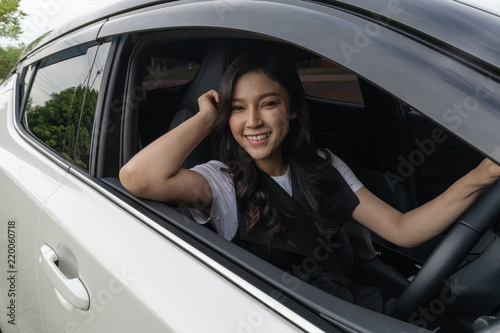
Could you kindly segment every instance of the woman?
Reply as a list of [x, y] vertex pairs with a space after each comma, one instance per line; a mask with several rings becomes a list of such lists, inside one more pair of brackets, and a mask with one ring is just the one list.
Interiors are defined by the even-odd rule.
[[[124, 186], [135, 195], [154, 200], [191, 205], [194, 218], [201, 223], [210, 222], [222, 237], [237, 243], [272, 263], [340, 297], [361, 304], [359, 292], [344, 276], [331, 247], [322, 247], [323, 253], [318, 252], [318, 244], [333, 244], [329, 241], [336, 235], [343, 221], [352, 218], [392, 243], [406, 247], [413, 247], [439, 234], [451, 225], [477, 197], [481, 191], [500, 177], [500, 168], [487, 159], [434, 200], [405, 214], [400, 213], [376, 197], [362, 185], [343, 162], [327, 150], [316, 149], [311, 142], [308, 114], [301, 83], [293, 66], [270, 54], [246, 54], [233, 61], [222, 79], [219, 92], [212, 90], [201, 96], [198, 101], [200, 110], [197, 114], [141, 151], [120, 170], [120, 178]], [[180, 167], [187, 155], [212, 131], [217, 139], [220, 161], [212, 161], [189, 170]], [[307, 271], [293, 269], [310, 256], [325, 258], [314, 269]]]

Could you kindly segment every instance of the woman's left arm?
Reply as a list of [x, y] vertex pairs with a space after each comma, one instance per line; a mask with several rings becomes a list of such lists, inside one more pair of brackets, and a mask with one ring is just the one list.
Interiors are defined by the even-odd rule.
[[483, 190], [500, 177], [500, 166], [486, 158], [480, 165], [461, 178], [435, 199], [423, 205], [404, 214], [401, 213], [381, 200], [364, 187], [357, 191], [356, 194], [360, 202], [352, 214], [353, 218], [380, 236], [397, 245], [405, 247], [414, 247], [432, 238], [448, 228], [452, 223], [456, 221], [475, 200]]

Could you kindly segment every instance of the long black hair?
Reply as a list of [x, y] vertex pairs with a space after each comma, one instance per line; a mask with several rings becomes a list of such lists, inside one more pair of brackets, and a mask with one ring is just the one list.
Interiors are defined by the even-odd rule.
[[[220, 160], [227, 165], [226, 171], [231, 175], [235, 188], [238, 211], [244, 220], [248, 232], [258, 223], [263, 223], [267, 233], [267, 241], [280, 234], [286, 227], [286, 215], [297, 216], [306, 214], [311, 217], [321, 234], [326, 235], [334, 234], [338, 230], [340, 222], [340, 209], [337, 202], [333, 202], [330, 194], [339, 182], [338, 176], [329, 172], [325, 172], [332, 162], [330, 154], [323, 150], [324, 159], [318, 155], [318, 149], [313, 145], [310, 129], [310, 120], [303, 87], [296, 70], [290, 62], [272, 52], [248, 52], [235, 59], [225, 72], [220, 82], [218, 113], [214, 129], [215, 139]], [[288, 93], [290, 100], [289, 114], [295, 116], [290, 121], [288, 134], [281, 145], [284, 163], [288, 163], [291, 174], [297, 181], [309, 207], [309, 212], [290, 211], [279, 206], [271, 194], [263, 188], [258, 169], [249, 154], [237, 143], [230, 130], [229, 120], [232, 110], [232, 100], [235, 84], [243, 74], [258, 71], [262, 72], [282, 86]]]

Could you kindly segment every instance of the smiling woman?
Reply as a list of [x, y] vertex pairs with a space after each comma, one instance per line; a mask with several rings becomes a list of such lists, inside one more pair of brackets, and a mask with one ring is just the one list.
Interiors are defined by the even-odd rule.
[[290, 119], [294, 116], [290, 110], [290, 99], [286, 90], [279, 84], [270, 78], [263, 72], [250, 72], [240, 77], [235, 86], [232, 101], [232, 112], [229, 118], [229, 125], [232, 135], [241, 147], [251, 156], [258, 167], [271, 176], [279, 176], [284, 174], [288, 168], [286, 162], [282, 160], [281, 144], [288, 134]]
[[[193, 214], [199, 223], [210, 222], [219, 234], [264, 259], [287, 271], [312, 254], [310, 248], [320, 236], [327, 240], [340, 235], [339, 231], [344, 221], [352, 218], [390, 242], [405, 247], [414, 247], [436, 236], [453, 223], [477, 197], [481, 191], [500, 177], [500, 167], [488, 160], [451, 186], [448, 190], [427, 204], [403, 214], [378, 198], [363, 186], [341, 160], [328, 151], [315, 148], [310, 138], [309, 112], [306, 107], [302, 85], [296, 70], [276, 52], [246, 52], [234, 60], [223, 75], [218, 92], [212, 89], [198, 99], [200, 112], [141, 151], [121, 169], [120, 176], [123, 185], [134, 194], [152, 199], [191, 205], [197, 199], [203, 202], [203, 209], [193, 208]], [[370, 297], [366, 297], [366, 288], [354, 284], [342, 273], [348, 269], [336, 265], [336, 252], [332, 250], [325, 266], [317, 266], [310, 275], [299, 277], [339, 297], [378, 311], [390, 312], [393, 304], [390, 300], [386, 303], [377, 289], [369, 292]], [[188, 155], [213, 129], [220, 161], [212, 161], [187, 170], [181, 168], [181, 164]], [[350, 251], [345, 245], [339, 251]], [[292, 253], [299, 254], [290, 261]], [[150, 167], [154, 157], [155, 168]]]
[[[220, 235], [281, 268], [287, 270], [313, 255], [318, 240], [329, 239], [339, 230], [342, 221], [349, 217], [359, 202], [354, 194], [361, 186], [347, 166], [330, 152], [320, 149], [320, 156], [311, 141], [308, 112], [300, 79], [293, 66], [280, 55], [271, 52], [261, 53], [247, 52], [235, 59], [223, 75], [218, 93], [212, 89], [198, 99], [200, 111], [194, 116], [157, 140], [137, 154], [121, 169], [120, 178], [124, 186], [136, 195], [190, 205], [197, 199], [205, 201], [201, 208], [192, 207], [194, 218], [201, 223], [209, 221]], [[322, 287], [330, 292], [347, 300], [362, 303], [381, 312], [383, 302], [378, 292], [373, 301], [357, 295], [362, 288], [351, 290], [336, 282], [327, 272], [335, 267], [335, 272], [342, 276], [333, 251], [329, 251], [328, 259], [312, 274], [306, 278], [312, 283], [323, 285], [318, 279], [329, 279], [336, 287]], [[182, 162], [196, 144], [205, 137], [213, 126], [220, 161], [211, 161], [188, 170], [180, 168]], [[281, 201], [283, 195], [291, 200], [299, 200], [299, 207]], [[157, 166], [153, 169], [148, 161], [154, 154]], [[159, 151], [165, 152], [158, 158]], [[350, 180], [348, 185], [343, 178]], [[182, 137], [182, 144], [177, 140]], [[283, 256], [290, 259], [281, 260]], [[199, 193], [207, 193], [200, 197]]]

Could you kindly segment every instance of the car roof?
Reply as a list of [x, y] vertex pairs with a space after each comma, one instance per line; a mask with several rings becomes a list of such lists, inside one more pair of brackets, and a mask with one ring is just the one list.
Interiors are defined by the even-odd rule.
[[[456, 1], [442, 0], [321, 0], [315, 2], [331, 7], [335, 7], [406, 32], [409, 36], [438, 47], [442, 50], [449, 50], [450, 54], [458, 56], [491, 72], [500, 72], [500, 40], [497, 34], [500, 29], [500, 17], [489, 11], [478, 8], [473, 4], [463, 2], [473, 0]], [[198, 2], [206, 2], [212, 0], [183, 0], [179, 1], [137, 0], [122, 0], [108, 5], [80, 16], [43, 35], [27, 47], [23, 57], [67, 34], [86, 26], [112, 17], [162, 4], [171, 5]], [[256, 0], [261, 1], [292, 4], [306, 7], [309, 1], [281, 0]]]

